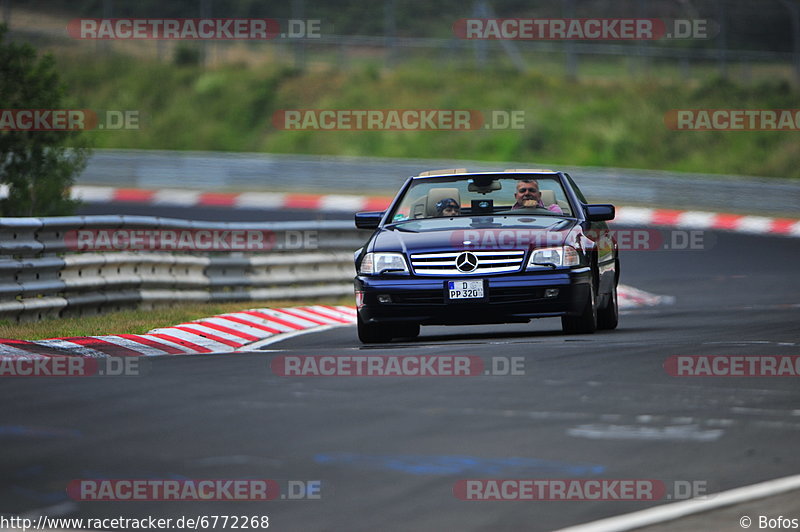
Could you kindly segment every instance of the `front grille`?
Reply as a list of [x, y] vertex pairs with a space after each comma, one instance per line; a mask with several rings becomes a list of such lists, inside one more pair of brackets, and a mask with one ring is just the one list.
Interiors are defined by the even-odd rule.
[[411, 264], [415, 274], [420, 275], [461, 275], [507, 273], [517, 272], [521, 269], [525, 253], [524, 251], [469, 251], [477, 260], [477, 265], [473, 271], [466, 272], [458, 270], [456, 266], [456, 259], [464, 252], [456, 251], [452, 252], [420, 253], [411, 255]]

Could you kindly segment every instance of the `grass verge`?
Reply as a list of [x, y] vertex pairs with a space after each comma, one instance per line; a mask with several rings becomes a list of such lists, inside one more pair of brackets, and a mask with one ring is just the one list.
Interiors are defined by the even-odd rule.
[[215, 315], [239, 311], [252, 308], [270, 308], [299, 306], [319, 304], [338, 305], [354, 305], [354, 299], [347, 297], [337, 299], [264, 301], [224, 303], [199, 303], [179, 305], [148, 310], [130, 310], [94, 316], [52, 319], [29, 323], [13, 323], [6, 321], [0, 321], [0, 338], [8, 338], [24, 340], [36, 340], [61, 337], [92, 336], [115, 334], [142, 334], [155, 328], [172, 326], [182, 323]]

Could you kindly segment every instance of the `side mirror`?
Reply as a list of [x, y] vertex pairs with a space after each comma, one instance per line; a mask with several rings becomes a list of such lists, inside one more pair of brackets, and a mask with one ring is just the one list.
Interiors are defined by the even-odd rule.
[[375, 229], [379, 227], [380, 222], [386, 211], [369, 211], [367, 212], [355, 213], [355, 224], [358, 229]]
[[590, 204], [585, 206], [585, 210], [588, 220], [594, 222], [613, 220], [615, 217], [615, 209], [614, 205], [608, 204]]

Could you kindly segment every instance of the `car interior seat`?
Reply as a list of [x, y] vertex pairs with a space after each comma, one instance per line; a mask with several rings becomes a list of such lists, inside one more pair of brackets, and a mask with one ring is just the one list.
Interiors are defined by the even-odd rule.
[[557, 204], [562, 210], [566, 214], [571, 214], [571, 209], [566, 201], [560, 201], [556, 200], [555, 192], [552, 190], [541, 190], [541, 200], [545, 208], [553, 204]]

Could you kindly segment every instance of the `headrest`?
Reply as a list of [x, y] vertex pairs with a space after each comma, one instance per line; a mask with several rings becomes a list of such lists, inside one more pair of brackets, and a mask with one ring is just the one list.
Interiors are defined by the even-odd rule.
[[555, 192], [552, 190], [540, 190], [541, 194], [541, 199], [542, 203], [546, 208], [550, 205], [555, 204], [556, 202]]

